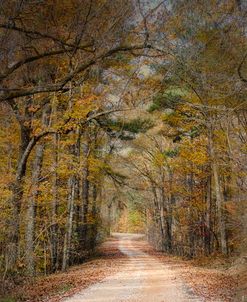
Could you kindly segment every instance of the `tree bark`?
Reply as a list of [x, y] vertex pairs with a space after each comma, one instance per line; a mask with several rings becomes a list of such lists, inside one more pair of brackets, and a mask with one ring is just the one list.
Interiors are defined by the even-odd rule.
[[28, 112], [28, 107], [31, 103], [31, 99], [26, 99], [24, 114], [21, 114], [18, 106], [15, 101], [11, 102], [10, 105], [20, 126], [20, 137], [19, 154], [18, 158], [16, 171], [15, 180], [11, 183], [10, 188], [12, 192], [12, 196], [10, 200], [10, 203], [12, 207], [12, 217], [9, 238], [9, 243], [6, 250], [6, 271], [11, 270], [15, 270], [19, 252], [19, 235], [20, 217], [21, 205], [23, 194], [23, 179], [26, 173], [27, 160], [23, 160], [26, 151], [30, 142], [31, 138], [31, 133], [30, 124], [31, 118], [29, 110]]
[[[34, 249], [34, 240], [35, 218], [35, 214], [36, 202], [38, 194], [39, 179], [41, 174], [45, 145], [46, 144], [42, 143], [36, 147], [36, 152], [35, 157], [33, 165], [31, 188], [31, 195], [28, 199], [26, 219], [26, 237], [25, 235], [26, 243], [26, 266], [28, 275], [33, 276], [35, 272]], [[44, 108], [42, 116], [42, 127], [46, 127], [49, 125], [50, 107], [49, 105]]]
[[224, 215], [224, 200], [223, 195], [221, 189], [220, 179], [216, 156], [214, 143], [213, 140], [213, 134], [212, 125], [209, 131], [209, 146], [211, 161], [212, 170], [214, 182], [216, 201], [218, 223], [218, 224], [221, 246], [221, 251], [223, 254], [227, 254], [227, 250], [226, 231]]
[[36, 201], [38, 194], [38, 184], [40, 177], [42, 165], [44, 148], [44, 144], [37, 146], [35, 158], [33, 166], [32, 181], [31, 195], [29, 199], [28, 199], [26, 219], [26, 251], [25, 249], [26, 257], [26, 267], [28, 275], [33, 276], [35, 273], [34, 249], [34, 239], [35, 217], [35, 213]]
[[207, 181], [206, 200], [206, 209], [205, 222], [206, 226], [205, 235], [204, 241], [205, 239], [205, 250], [208, 255], [211, 253], [211, 229], [212, 229], [211, 225], [212, 221], [211, 215], [212, 209], [211, 211], [212, 203], [212, 191], [211, 176], [209, 176]]
[[87, 245], [88, 233], [88, 220], [89, 200], [89, 192], [90, 184], [88, 179], [89, 175], [88, 157], [89, 151], [89, 146], [87, 142], [86, 142], [84, 146], [83, 152], [84, 158], [84, 166], [82, 172], [82, 211], [81, 215], [82, 217], [82, 224], [80, 237], [81, 245], [81, 249], [85, 249]]
[[194, 234], [195, 230], [194, 229], [194, 225], [193, 208], [193, 203], [194, 185], [194, 175], [192, 171], [189, 176], [188, 174], [187, 181], [188, 185], [190, 194], [189, 201], [190, 203], [188, 207], [189, 223], [189, 250], [190, 248], [189, 255], [192, 259], [193, 258], [195, 254], [195, 238]]
[[96, 185], [93, 185], [93, 195], [92, 212], [92, 216], [93, 222], [91, 230], [90, 248], [92, 251], [94, 250], [96, 245], [97, 229], [97, 199], [98, 193]]
[[[62, 271], [66, 270], [69, 264], [70, 257], [71, 245], [73, 226], [73, 220], [75, 209], [75, 201], [79, 194], [78, 182], [78, 178], [75, 173], [74, 175], [70, 176], [68, 182], [68, 186], [69, 190], [67, 208], [67, 219], [65, 232], [64, 243], [63, 252]], [[73, 157], [76, 162], [76, 164], [79, 164], [80, 150], [80, 144], [81, 132], [78, 128], [77, 133], [77, 139], [76, 143], [71, 146], [71, 153]]]
[[58, 240], [57, 236], [58, 236], [57, 232], [58, 230], [57, 219], [58, 199], [58, 177], [57, 173], [58, 163], [58, 149], [59, 135], [56, 133], [54, 136], [54, 153], [53, 180], [52, 191], [53, 197], [51, 207], [51, 259], [51, 271], [53, 272], [58, 270], [59, 263], [58, 262]]
[[76, 182], [75, 176], [71, 176], [68, 181], [68, 186], [69, 190], [67, 206], [67, 219], [65, 233], [64, 241], [63, 254], [62, 269], [64, 272], [67, 268], [69, 264], [69, 260], [71, 244], [72, 231], [73, 223], [74, 208], [75, 190], [75, 180]]
[[162, 173], [161, 192], [161, 205], [160, 207], [161, 223], [163, 231], [163, 236], [165, 236], [164, 241], [165, 249], [167, 252], [171, 252], [172, 245], [171, 244], [171, 228], [169, 219], [168, 208], [168, 203], [167, 198], [165, 195], [165, 191], [164, 187], [165, 183], [164, 174], [165, 173], [161, 172]]

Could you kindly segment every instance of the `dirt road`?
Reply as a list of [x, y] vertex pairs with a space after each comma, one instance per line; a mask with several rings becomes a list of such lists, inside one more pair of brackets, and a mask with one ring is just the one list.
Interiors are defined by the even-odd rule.
[[180, 278], [176, 271], [171, 266], [163, 264], [157, 259], [142, 251], [138, 240], [143, 236], [139, 235], [129, 234], [113, 234], [119, 239], [119, 249], [128, 256], [128, 261], [124, 264], [119, 272], [106, 278], [101, 282], [95, 284], [69, 298], [62, 301], [67, 302], [124, 302], [122, 301], [131, 302], [191, 302], [189, 301], [200, 302], [205, 301], [204, 299], [195, 295], [192, 291]]

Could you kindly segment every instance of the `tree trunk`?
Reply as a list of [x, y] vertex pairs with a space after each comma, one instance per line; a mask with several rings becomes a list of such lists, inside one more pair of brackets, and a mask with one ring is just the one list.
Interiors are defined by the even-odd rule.
[[[73, 225], [73, 220], [75, 209], [75, 199], [78, 198], [79, 192], [78, 183], [78, 179], [76, 175], [72, 175], [69, 179], [68, 184], [69, 191], [67, 207], [67, 218], [65, 234], [63, 252], [62, 270], [66, 270], [68, 266], [70, 258], [71, 244]], [[75, 144], [71, 146], [71, 153], [77, 165], [79, 165], [80, 151], [80, 144], [81, 132], [78, 128], [77, 133], [77, 140]]]
[[[159, 204], [158, 198], [155, 185], [152, 180], [153, 179], [149, 179], [152, 190], [153, 195], [154, 213], [155, 222], [159, 230], [158, 230], [161, 240], [160, 244], [156, 245], [157, 249], [161, 247], [161, 251], [164, 247], [165, 243], [165, 234], [164, 227], [163, 225], [162, 227], [161, 214], [161, 208]], [[153, 242], [153, 244], [156, 244], [158, 242]], [[164, 225], [164, 223], [162, 224]], [[157, 241], [159, 241], [158, 239]]]
[[164, 175], [162, 175], [161, 200], [161, 206], [160, 210], [161, 218], [161, 223], [163, 231], [163, 235], [165, 236], [164, 241], [165, 246], [164, 246], [166, 251], [169, 252], [171, 252], [171, 230], [170, 223], [168, 215], [168, 204], [167, 199], [165, 195], [165, 191], [164, 188], [165, 182]]
[[87, 142], [86, 141], [83, 152], [84, 156], [84, 166], [82, 172], [82, 215], [81, 213], [82, 219], [82, 225], [81, 232], [80, 236], [81, 236], [80, 240], [82, 244], [80, 248], [85, 249], [87, 245], [88, 229], [88, 218], [89, 196], [89, 192], [90, 184], [88, 179], [89, 175], [88, 157], [89, 151], [89, 146]]
[[223, 254], [227, 254], [226, 229], [225, 227], [224, 210], [224, 200], [223, 195], [221, 191], [220, 179], [219, 174], [218, 167], [216, 159], [216, 155], [215, 150], [213, 139], [213, 135], [212, 126], [209, 132], [209, 146], [211, 161], [213, 163], [211, 163], [213, 175], [215, 189], [216, 201], [218, 226], [219, 230], [221, 246], [221, 251]]
[[64, 241], [63, 254], [62, 269], [63, 271], [67, 269], [69, 262], [70, 251], [71, 245], [72, 230], [73, 224], [74, 207], [75, 187], [75, 180], [76, 182], [75, 176], [71, 176], [69, 179], [68, 184], [69, 192], [67, 206], [67, 219], [65, 233]]
[[204, 241], [205, 239], [205, 250], [208, 255], [211, 253], [211, 228], [212, 230], [211, 221], [212, 223], [211, 218], [211, 209], [212, 205], [211, 204], [212, 200], [212, 196], [211, 187], [212, 187], [211, 182], [211, 176], [209, 176], [207, 181], [206, 200], [206, 209], [205, 222], [206, 226], [205, 235]]
[[53, 170], [54, 168], [53, 175], [53, 184], [52, 191], [53, 197], [51, 207], [51, 259], [51, 271], [53, 272], [58, 270], [59, 263], [58, 262], [58, 240], [57, 236], [58, 236], [57, 232], [58, 230], [57, 219], [58, 199], [58, 177], [57, 173], [58, 163], [58, 149], [59, 135], [56, 133], [54, 136], [54, 165]]
[[96, 185], [93, 185], [93, 195], [92, 212], [92, 218], [93, 222], [91, 230], [90, 248], [92, 251], [94, 250], [96, 245], [97, 229], [97, 196], [98, 194]]
[[108, 203], [107, 208], [107, 218], [108, 222], [107, 235], [110, 236], [111, 232], [112, 216], [112, 207], [114, 199], [109, 202], [111, 203]]
[[[35, 272], [34, 251], [34, 240], [35, 218], [35, 212], [36, 202], [38, 194], [38, 189], [42, 166], [43, 161], [43, 157], [45, 146], [44, 142], [43, 144], [38, 145], [36, 149], [35, 159], [34, 159], [32, 175], [31, 188], [31, 195], [28, 201], [27, 207], [26, 226], [26, 237], [25, 235], [26, 243], [26, 263], [27, 271], [30, 276], [33, 276]], [[47, 106], [44, 110], [42, 116], [42, 125], [46, 128], [49, 124], [50, 106]]]
[[10, 232], [9, 239], [9, 244], [6, 251], [6, 270], [12, 270], [16, 268], [16, 264], [19, 252], [19, 235], [20, 217], [21, 205], [23, 194], [23, 180], [26, 173], [26, 167], [27, 161], [23, 161], [22, 159], [30, 141], [30, 129], [25, 127], [21, 125], [20, 130], [21, 128], [21, 141], [19, 151], [19, 157], [17, 166], [17, 170], [15, 180], [10, 187], [12, 192], [12, 196], [10, 202], [12, 209], [12, 215]]
[[224, 217], [223, 200], [220, 184], [218, 169], [217, 165], [216, 164], [213, 159], [213, 163], [212, 166], [214, 179], [215, 187], [216, 201], [217, 207], [218, 223], [220, 235], [221, 248], [221, 252], [224, 254], [227, 254], [227, 245], [226, 238], [225, 221]]
[[12, 207], [12, 215], [10, 231], [9, 236], [9, 243], [6, 249], [6, 271], [11, 270], [15, 270], [17, 262], [19, 251], [19, 239], [20, 217], [21, 207], [23, 195], [23, 185], [25, 174], [26, 176], [27, 162], [30, 154], [39, 139], [31, 138], [31, 126], [32, 115], [28, 108], [32, 102], [32, 98], [26, 98], [28, 99], [23, 99], [23, 103], [25, 103], [24, 113], [21, 113], [16, 102], [14, 101], [10, 103], [12, 109], [20, 126], [20, 139], [19, 154], [18, 158], [16, 171], [15, 180], [11, 183], [10, 188], [12, 192], [12, 196], [10, 200], [10, 203]]
[[35, 158], [33, 166], [32, 181], [31, 195], [29, 199], [28, 199], [26, 219], [26, 251], [25, 249], [26, 257], [26, 266], [28, 275], [33, 276], [35, 272], [34, 251], [34, 239], [35, 217], [35, 213], [36, 201], [38, 193], [38, 184], [40, 177], [42, 165], [44, 148], [44, 144], [37, 146]]
[[167, 224], [169, 239], [169, 251], [172, 252], [173, 248], [172, 228], [173, 220], [172, 206], [175, 202], [175, 197], [172, 190], [173, 190], [173, 175], [171, 170], [170, 167], [168, 167], [169, 171], [169, 188], [170, 194], [169, 192], [169, 197], [167, 200]]
[[188, 174], [187, 181], [188, 185], [190, 194], [189, 201], [190, 203], [188, 208], [189, 222], [189, 246], [190, 252], [189, 250], [189, 255], [192, 259], [195, 255], [195, 237], [194, 232], [195, 232], [194, 228], [194, 224], [193, 209], [193, 203], [194, 185], [194, 176], [192, 171], [189, 176]]

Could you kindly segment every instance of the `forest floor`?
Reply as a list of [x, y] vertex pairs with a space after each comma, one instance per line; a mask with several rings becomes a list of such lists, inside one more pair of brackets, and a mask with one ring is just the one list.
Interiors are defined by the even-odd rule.
[[5, 290], [0, 291], [0, 302], [23, 302], [21, 301], [30, 302], [59, 302], [64, 298], [72, 295], [83, 289], [88, 287], [93, 284], [98, 282], [108, 276], [116, 273], [124, 263], [128, 257], [119, 251], [119, 239], [112, 237], [99, 248], [93, 258], [89, 259], [83, 264], [69, 268], [67, 272], [59, 272], [46, 276], [41, 276], [36, 278], [32, 281], [28, 279], [19, 281], [17, 280], [15, 284], [6, 282], [3, 284]]
[[17, 286], [12, 290], [12, 294], [10, 298], [0, 299], [1, 302], [27, 301], [34, 302], [38, 301], [57, 302], [121, 302], [126, 301], [135, 302], [139, 301], [144, 302], [188, 302], [192, 301], [219, 302], [246, 301], [233, 298], [237, 285], [236, 277], [232, 277], [224, 266], [220, 266], [216, 268], [200, 266], [194, 261], [189, 261], [176, 257], [168, 256], [155, 251], [146, 242], [141, 235], [119, 234], [114, 234], [113, 237], [101, 246], [97, 254], [97, 258], [89, 260], [85, 264], [73, 267], [66, 272], [38, 278], [32, 282]]

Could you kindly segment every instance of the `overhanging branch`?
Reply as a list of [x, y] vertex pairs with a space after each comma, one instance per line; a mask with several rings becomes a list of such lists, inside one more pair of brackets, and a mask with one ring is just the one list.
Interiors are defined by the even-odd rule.
[[52, 92], [64, 91], [69, 90], [65, 86], [68, 82], [72, 80], [75, 76], [86, 70], [91, 66], [95, 64], [99, 61], [111, 56], [119, 52], [130, 52], [134, 50], [139, 50], [148, 48], [149, 50], [151, 47], [150, 45], [140, 44], [142, 45], [126, 46], [119, 46], [112, 49], [103, 54], [99, 55], [85, 63], [82, 63], [76, 68], [71, 72], [62, 78], [58, 83], [54, 84], [48, 84], [44, 86], [38, 86], [26, 88], [6, 89], [0, 89], [0, 101], [8, 101], [17, 98], [41, 93]]

